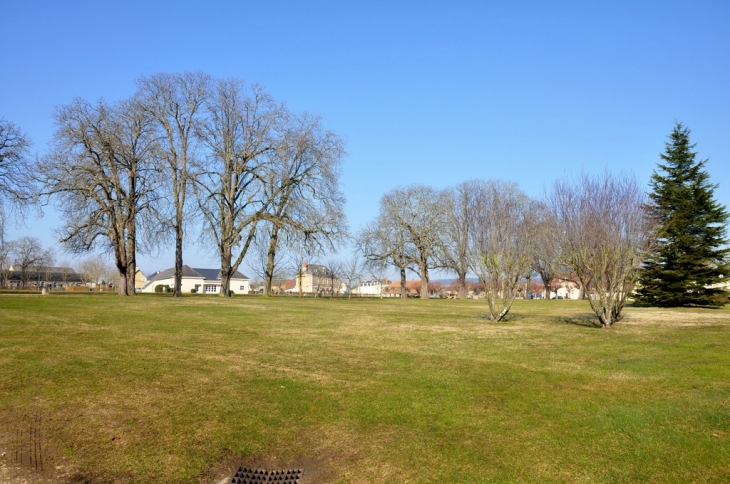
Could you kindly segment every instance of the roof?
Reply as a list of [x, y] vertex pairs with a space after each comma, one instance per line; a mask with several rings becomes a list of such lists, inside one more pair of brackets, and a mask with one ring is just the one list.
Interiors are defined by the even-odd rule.
[[[406, 280], [406, 288], [408, 292], [417, 292], [421, 289], [422, 281], [420, 280]], [[401, 289], [401, 280], [391, 282], [387, 287], [387, 291], [392, 292], [399, 292]]]
[[[220, 269], [193, 268], [192, 270], [203, 276], [205, 280], [221, 280], [221, 273]], [[231, 277], [233, 279], [249, 279], [239, 271], [234, 271]]]
[[304, 274], [314, 274], [319, 275], [324, 273], [328, 273], [328, 269], [323, 265], [315, 264], [307, 264]]
[[291, 290], [295, 288], [296, 286], [296, 282], [295, 278], [294, 279], [284, 281], [281, 287], [284, 290]]
[[[45, 282], [75, 283], [79, 283], [83, 282], [81, 275], [68, 268], [50, 268], [39, 271], [30, 268], [25, 274], [27, 280], [32, 283], [39, 280]], [[21, 281], [21, 271], [13, 270], [6, 271], [6, 276], [9, 281]]]

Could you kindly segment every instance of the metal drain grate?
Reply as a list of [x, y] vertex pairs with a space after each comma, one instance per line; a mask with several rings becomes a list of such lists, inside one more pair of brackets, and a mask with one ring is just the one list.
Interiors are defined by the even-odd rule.
[[301, 478], [304, 471], [300, 469], [280, 470], [275, 470], [271, 471], [267, 470], [243, 468], [241, 466], [235, 473], [230, 482], [232, 484], [249, 484], [268, 483], [299, 484]]

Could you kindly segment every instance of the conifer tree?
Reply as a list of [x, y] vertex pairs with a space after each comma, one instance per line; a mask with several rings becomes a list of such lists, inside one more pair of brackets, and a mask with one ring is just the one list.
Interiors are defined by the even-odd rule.
[[730, 251], [727, 247], [726, 226], [728, 215], [726, 208], [715, 200], [713, 194], [718, 185], [710, 183], [708, 173], [703, 169], [707, 160], [696, 160], [695, 145], [690, 143], [689, 130], [680, 123], [676, 123], [667, 143], [658, 168], [652, 176], [650, 184], [651, 190], [649, 207], [657, 223], [657, 239], [656, 250], [646, 263], [641, 275], [637, 301], [653, 306], [670, 307], [694, 305], [707, 306], [724, 305], [727, 299], [725, 290], [715, 286], [730, 276], [727, 257]]

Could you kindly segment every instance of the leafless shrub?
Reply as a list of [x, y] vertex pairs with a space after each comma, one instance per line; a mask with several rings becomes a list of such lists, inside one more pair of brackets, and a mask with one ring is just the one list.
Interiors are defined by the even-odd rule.
[[559, 224], [559, 237], [562, 259], [577, 275], [587, 294], [592, 310], [598, 318], [602, 327], [607, 328], [621, 320], [623, 307], [636, 279], [637, 270], [645, 256], [652, 248], [652, 225], [645, 207], [646, 196], [634, 178], [626, 175], [614, 176], [606, 174], [594, 177], [584, 174], [573, 181], [557, 181], [547, 201]]
[[469, 209], [471, 222], [469, 251], [472, 269], [485, 287], [485, 297], [489, 306], [490, 318], [495, 321], [500, 321], [507, 315], [517, 294], [518, 285], [521, 279], [529, 273], [533, 256], [529, 239], [534, 225], [531, 216], [531, 201], [515, 184], [496, 181], [480, 181], [474, 183]]

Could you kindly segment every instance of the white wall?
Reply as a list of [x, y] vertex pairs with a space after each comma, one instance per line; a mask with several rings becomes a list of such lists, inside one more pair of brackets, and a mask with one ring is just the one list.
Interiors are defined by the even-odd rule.
[[[216, 289], [215, 293], [220, 293], [220, 281], [205, 281], [201, 278], [184, 277], [181, 282], [181, 290], [183, 294], [188, 293], [198, 285], [198, 294], [214, 294], [210, 292], [205, 292], [205, 285], [215, 285]], [[248, 294], [250, 291], [250, 281], [246, 279], [231, 279], [230, 284], [231, 290], [236, 294]], [[142, 292], [149, 293], [154, 293], [157, 285], [174, 287], [174, 278], [168, 278], [155, 281], [147, 286]]]

